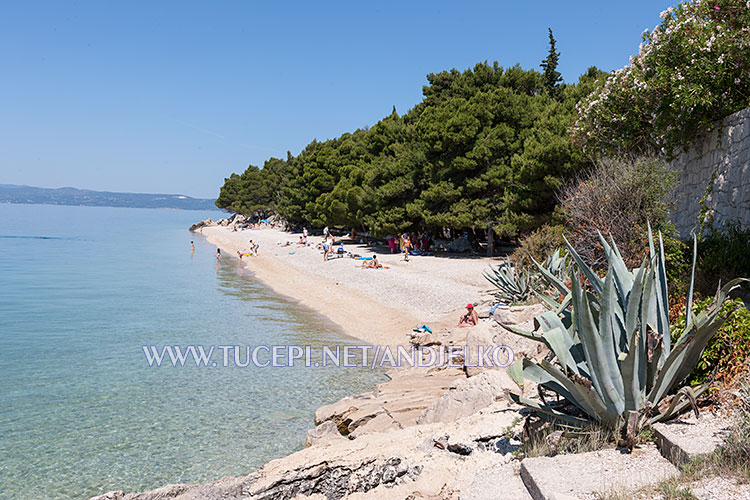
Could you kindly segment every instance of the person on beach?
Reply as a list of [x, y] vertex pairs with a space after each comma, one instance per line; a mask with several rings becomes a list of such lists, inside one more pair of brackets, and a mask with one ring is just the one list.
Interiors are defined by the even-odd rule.
[[323, 233], [324, 239], [328, 239], [328, 238], [330, 235], [330, 231], [328, 227], [329, 226], [325, 226], [323, 230]]
[[306, 227], [304, 228], [303, 229], [303, 243], [306, 245], [308, 241], [308, 231]]
[[388, 243], [389, 249], [392, 254], [396, 253], [396, 249], [397, 245], [395, 236], [391, 236], [388, 240]]
[[323, 243], [323, 258], [326, 262], [331, 251], [333, 241], [329, 242], [326, 238]]
[[404, 233], [403, 238], [403, 248], [405, 255], [404, 261], [409, 262], [409, 254], [411, 249], [413, 248], [411, 240], [408, 234], [409, 233]]
[[373, 255], [371, 259], [363, 262], [360, 266], [355, 266], [358, 267], [365, 268], [378, 269], [384, 267], [379, 262], [376, 255]]
[[474, 309], [473, 304], [469, 303], [466, 307], [467, 311], [465, 315], [462, 316], [457, 326], [458, 327], [472, 327], [478, 325], [478, 315]]
[[221, 253], [220, 249], [217, 248], [216, 257], [218, 262], [219, 261], [221, 260]]

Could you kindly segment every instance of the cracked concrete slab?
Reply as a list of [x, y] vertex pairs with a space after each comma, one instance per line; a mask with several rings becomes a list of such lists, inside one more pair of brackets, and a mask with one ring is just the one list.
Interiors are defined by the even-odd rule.
[[520, 475], [529, 492], [534, 500], [549, 500], [574, 497], [582, 500], [593, 499], [602, 493], [634, 491], [646, 486], [657, 483], [679, 474], [675, 466], [663, 457], [653, 444], [633, 450], [630, 454], [614, 449], [609, 449], [579, 454], [529, 458], [522, 461]]
[[697, 419], [693, 414], [664, 423], [658, 423], [653, 425], [654, 434], [658, 445], [664, 457], [677, 464], [684, 463], [697, 456], [708, 454], [716, 450], [724, 441], [732, 425], [731, 419], [726, 416], [704, 412]]

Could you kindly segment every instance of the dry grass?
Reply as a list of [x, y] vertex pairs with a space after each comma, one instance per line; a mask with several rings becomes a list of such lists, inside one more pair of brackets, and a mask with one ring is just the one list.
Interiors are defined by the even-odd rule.
[[583, 432], [564, 430], [549, 424], [536, 428], [526, 429], [522, 450], [525, 457], [550, 456], [590, 452], [615, 447], [614, 431], [601, 427], [593, 426]]

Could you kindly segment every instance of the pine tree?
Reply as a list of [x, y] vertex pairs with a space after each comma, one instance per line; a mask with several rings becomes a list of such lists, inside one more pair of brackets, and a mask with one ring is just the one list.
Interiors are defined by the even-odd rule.
[[549, 36], [549, 53], [546, 59], [542, 60], [540, 66], [543, 70], [543, 85], [549, 95], [555, 98], [559, 98], [560, 94], [559, 89], [560, 91], [559, 83], [562, 82], [562, 75], [556, 70], [558, 63], [560, 54], [556, 49], [556, 41], [553, 35], [551, 28], [548, 28]]

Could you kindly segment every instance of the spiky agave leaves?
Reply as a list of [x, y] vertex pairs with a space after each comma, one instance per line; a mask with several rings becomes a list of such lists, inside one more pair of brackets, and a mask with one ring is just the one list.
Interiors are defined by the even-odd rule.
[[548, 256], [544, 264], [544, 269], [552, 275], [563, 282], [569, 281], [568, 264], [568, 256], [564, 249], [558, 248]]
[[530, 291], [530, 277], [527, 271], [518, 272], [512, 264], [507, 256], [505, 262], [501, 262], [497, 267], [490, 266], [489, 270], [483, 273], [484, 277], [499, 290], [494, 294], [500, 301], [508, 303], [520, 302], [526, 300]]
[[[708, 385], [696, 388], [680, 387], [695, 367], [707, 343], [730, 315], [719, 316], [719, 312], [728, 295], [747, 279], [735, 279], [719, 289], [712, 304], [707, 310], [696, 315], [692, 312], [694, 276], [697, 244], [694, 240], [693, 268], [687, 300], [689, 317], [685, 329], [672, 347], [668, 311], [668, 299], [663, 241], [660, 234], [657, 249], [649, 227], [649, 257], [636, 269], [629, 271], [614, 241], [610, 244], [600, 235], [608, 263], [608, 270], [603, 278], [594, 272], [566, 240], [574, 271], [570, 287], [539, 264], [540, 274], [564, 297], [559, 301], [547, 296], [545, 301], [552, 310], [535, 317], [535, 331], [529, 332], [506, 326], [512, 332], [544, 343], [554, 354], [556, 363], [519, 360], [509, 368], [509, 374], [520, 384], [529, 379], [558, 394], [577, 407], [593, 421], [616, 428], [621, 426], [630, 412], [639, 412], [640, 424], [656, 422], [674, 417], [694, 404], [696, 398]], [[582, 424], [579, 417], [562, 416], [561, 412], [546, 405], [511, 394], [512, 400], [530, 407], [547, 418], [569, 425]]]

